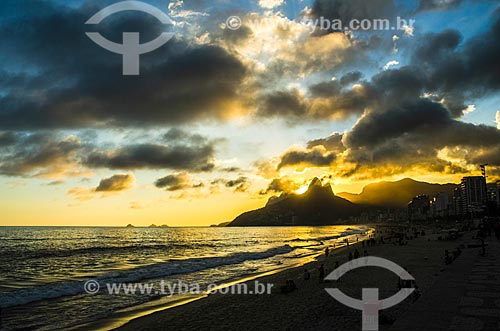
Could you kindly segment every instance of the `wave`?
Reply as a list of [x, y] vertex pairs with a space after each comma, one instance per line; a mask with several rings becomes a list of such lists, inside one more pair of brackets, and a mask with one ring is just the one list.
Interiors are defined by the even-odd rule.
[[[94, 278], [101, 286], [101, 288], [105, 288], [104, 284], [109, 283], [124, 283], [137, 282], [142, 280], [159, 278], [174, 275], [190, 273], [226, 265], [239, 264], [249, 260], [256, 260], [263, 259], [291, 252], [295, 249], [288, 245], [284, 245], [259, 252], [244, 252], [231, 254], [227, 256], [200, 258], [192, 258], [181, 260], [173, 260], [135, 268], [129, 270], [112, 272]], [[0, 306], [4, 308], [13, 306], [22, 305], [37, 301], [84, 293], [84, 281], [68, 281], [66, 282], [56, 283], [27, 288], [0, 294]]]
[[[197, 243], [181, 244], [171, 243], [173, 244], [142, 245], [112, 246], [97, 246], [72, 249], [61, 249], [57, 250], [51, 249], [39, 249], [32, 251], [20, 251], [18, 247], [6, 247], [5, 249], [8, 251], [11, 258], [19, 258], [26, 259], [30, 258], [32, 259], [56, 257], [68, 257], [76, 255], [103, 254], [101, 253], [118, 253], [123, 252], [127, 253], [145, 250], [166, 250], [175, 249], [198, 248], [216, 248], [221, 246], [221, 244], [206, 243], [204, 244]], [[232, 247], [237, 245], [231, 244]]]

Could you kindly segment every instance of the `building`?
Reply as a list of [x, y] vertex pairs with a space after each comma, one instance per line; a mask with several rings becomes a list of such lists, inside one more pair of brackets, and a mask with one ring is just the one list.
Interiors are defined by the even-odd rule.
[[439, 216], [441, 217], [448, 216], [449, 208], [449, 198], [448, 194], [444, 192], [440, 192], [433, 198], [431, 202], [431, 206], [432, 214], [435, 216]]
[[490, 202], [497, 203], [495, 204], [500, 205], [500, 186], [499, 188], [500, 182], [498, 182], [494, 184], [488, 184], [487, 199]]
[[482, 176], [469, 176], [462, 178], [461, 185], [463, 209], [468, 213], [473, 212], [478, 212], [483, 211], [488, 200], [487, 193], [486, 178]]
[[408, 205], [408, 217], [410, 221], [425, 220], [430, 216], [430, 201], [429, 196], [425, 195], [420, 195], [413, 198], [411, 202]]
[[450, 214], [453, 215], [458, 216], [462, 216], [466, 214], [466, 210], [464, 209], [464, 205], [465, 205], [461, 188], [456, 188], [453, 192], [452, 202], [451, 203], [450, 208], [451, 206]]

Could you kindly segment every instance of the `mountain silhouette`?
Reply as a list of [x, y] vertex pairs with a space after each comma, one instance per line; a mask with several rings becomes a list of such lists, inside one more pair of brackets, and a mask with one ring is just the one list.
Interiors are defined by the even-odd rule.
[[346, 219], [352, 216], [358, 216], [364, 208], [338, 196], [333, 193], [330, 184], [323, 185], [318, 178], [314, 178], [305, 193], [301, 194], [283, 194], [282, 196], [270, 198], [265, 207], [256, 210], [245, 212], [234, 219], [228, 226], [270, 226], [293, 225], [328, 225], [341, 223], [342, 219]]
[[441, 192], [445, 192], [451, 195], [454, 189], [459, 186], [456, 184], [433, 184], [425, 182], [416, 181], [410, 178], [406, 178], [401, 180], [392, 182], [386, 181], [370, 184], [364, 187], [360, 194], [346, 193], [347, 192], [338, 193], [337, 195], [354, 203], [370, 206], [397, 208], [404, 208], [413, 197], [423, 194], [427, 195], [431, 198]]

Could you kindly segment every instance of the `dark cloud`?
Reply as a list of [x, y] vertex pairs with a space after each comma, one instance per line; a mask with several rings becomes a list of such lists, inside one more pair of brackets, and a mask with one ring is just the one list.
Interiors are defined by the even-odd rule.
[[118, 174], [111, 177], [107, 178], [101, 180], [99, 184], [95, 189], [95, 192], [115, 192], [122, 191], [130, 189], [135, 179], [132, 174]]
[[34, 133], [2, 133], [0, 141], [10, 142], [2, 146], [0, 153], [0, 174], [11, 176], [67, 177], [83, 175], [93, 168], [122, 169], [126, 170], [137, 169], [166, 169], [200, 171], [211, 171], [214, 167], [215, 143], [199, 135], [186, 132], [175, 129], [170, 131], [155, 143], [147, 143], [130, 145], [108, 150], [96, 145], [94, 136], [82, 134], [81, 138], [71, 135], [64, 135], [44, 132]]
[[17, 136], [15, 133], [9, 132], [0, 132], [0, 146], [8, 146], [14, 144], [17, 140]]
[[[43, 10], [33, 16], [25, 15], [0, 25], [0, 38], [2, 42], [2, 53], [0, 59], [5, 67], [25, 68], [26, 72], [16, 71], [8, 77], [0, 76], [0, 84], [8, 93], [0, 97], [0, 127], [7, 129], [61, 128], [94, 127], [99, 125], [140, 126], [157, 126], [167, 123], [180, 123], [209, 118], [222, 119], [232, 110], [231, 105], [239, 101], [239, 87], [247, 72], [245, 65], [233, 54], [217, 46], [189, 44], [178, 37], [154, 52], [141, 56], [141, 76], [122, 76], [122, 58], [101, 48], [86, 37], [85, 32], [93, 28], [83, 23], [100, 8], [93, 6], [85, 6], [76, 9], [62, 6], [52, 7], [46, 2]], [[145, 40], [152, 40], [165, 28], [149, 15], [130, 13], [130, 15], [118, 15], [102, 28], [102, 34], [114, 41], [121, 40], [121, 32], [133, 29], [140, 32]], [[33, 7], [42, 6], [42, 2], [33, 0]]]
[[85, 147], [76, 136], [69, 136], [62, 138], [50, 133], [19, 134], [11, 133], [6, 133], [3, 138], [10, 143], [3, 146], [0, 152], [0, 174], [8, 176], [37, 176], [42, 177], [71, 176], [79, 174], [78, 163], [78, 155]]
[[[310, 141], [305, 150], [286, 153], [281, 156], [278, 168], [289, 164], [293, 165], [302, 163], [319, 166], [332, 165], [324, 156], [330, 155], [337, 166], [331, 169], [338, 175], [347, 177], [356, 176], [390, 176], [403, 173], [411, 169], [424, 169], [428, 171], [453, 174], [466, 173], [471, 166], [480, 162], [498, 166], [496, 154], [500, 145], [500, 131], [492, 126], [467, 123], [458, 120], [466, 108], [468, 101], [494, 94], [500, 87], [500, 61], [500, 11], [495, 11], [491, 26], [484, 33], [463, 42], [461, 34], [452, 30], [446, 30], [439, 33], [425, 35], [418, 39], [409, 65], [396, 69], [384, 71], [375, 75], [368, 81], [359, 82], [357, 88], [361, 90], [357, 111], [363, 113], [351, 130], [342, 135], [336, 134], [329, 137]], [[345, 96], [349, 91], [336, 81], [329, 81], [311, 86], [309, 96], [316, 101]], [[461, 152], [454, 156], [450, 159], [463, 159], [467, 165], [450, 161], [446, 154], [457, 150]]]
[[237, 192], [243, 192], [247, 191], [248, 187], [248, 178], [242, 176], [236, 179], [226, 181], [225, 186], [229, 188], [235, 188], [233, 189]]
[[422, 64], [433, 63], [441, 60], [449, 54], [449, 52], [453, 52], [462, 40], [462, 35], [457, 31], [448, 29], [436, 34], [434, 33], [428, 34], [423, 37], [418, 47], [413, 56], [414, 56], [413, 62]]
[[223, 185], [227, 188], [234, 188], [235, 193], [236, 192], [246, 192], [248, 189], [249, 184], [248, 177], [242, 176], [239, 177], [235, 179], [228, 179], [220, 178], [216, 179], [211, 182], [211, 185], [217, 186], [218, 185]]
[[372, 0], [368, 1], [362, 0], [316, 0], [313, 5], [312, 10], [312, 17], [325, 17], [326, 19], [333, 20], [339, 19], [344, 22], [348, 22], [354, 19], [362, 20], [365, 19], [373, 19], [392, 18], [396, 12], [396, 8], [393, 0]]
[[263, 96], [258, 102], [258, 115], [265, 117], [303, 117], [307, 112], [307, 106], [304, 99], [296, 89], [292, 91], [278, 91]]
[[332, 97], [333, 95], [337, 95], [341, 93], [342, 86], [340, 82], [336, 80], [329, 80], [331, 81], [321, 82], [316, 84], [309, 87], [309, 91], [313, 96], [318, 97]]
[[346, 149], [342, 141], [343, 135], [344, 134], [334, 133], [328, 137], [309, 141], [307, 144], [307, 149], [311, 149], [317, 146], [323, 146], [326, 150], [336, 152], [342, 152]]
[[234, 44], [239, 44], [243, 43], [249, 38], [253, 35], [253, 31], [248, 27], [244, 25], [243, 25], [238, 29], [234, 30], [228, 29], [223, 29], [222, 32], [222, 37], [227, 43]]
[[91, 168], [126, 169], [166, 169], [200, 171], [211, 171], [214, 167], [214, 163], [215, 149], [213, 143], [198, 135], [192, 135], [174, 128], [163, 137], [167, 140], [167, 144], [139, 144], [126, 146], [113, 150], [92, 152], [84, 161], [85, 165]]
[[266, 189], [259, 192], [260, 195], [274, 194], [278, 193], [290, 193], [294, 192], [301, 187], [300, 186], [300, 185], [290, 179], [285, 177], [280, 177], [282, 178], [275, 178], [271, 181]]
[[419, 0], [417, 11], [422, 12], [420, 11], [442, 10], [446, 10], [460, 6], [464, 1], [462, 0]]
[[412, 61], [413, 66], [420, 69], [426, 78], [425, 85], [426, 90], [434, 92], [440, 99], [444, 99], [446, 105], [454, 117], [461, 117], [466, 107], [465, 101], [489, 95], [500, 88], [500, 40], [500, 10], [496, 10], [492, 17], [492, 24], [487, 31], [468, 40], [464, 43], [460, 44], [462, 37], [457, 31], [447, 30], [434, 34], [427, 34], [421, 38]]
[[340, 84], [344, 86], [359, 81], [362, 77], [363, 76], [361, 72], [357, 71], [353, 71], [343, 75], [340, 79]]
[[298, 90], [286, 91], [277, 91], [263, 96], [258, 105], [258, 111], [257, 115], [268, 118], [275, 117], [287, 119], [292, 124], [299, 119], [314, 121], [329, 119], [344, 119], [357, 114], [361, 114], [370, 101], [372, 92], [364, 86], [350, 89], [343, 89], [339, 81], [331, 81], [322, 82], [309, 86], [309, 96], [304, 96]]
[[183, 173], [179, 174], [174, 174], [168, 175], [159, 179], [155, 181], [155, 187], [165, 189], [168, 191], [173, 191], [184, 190], [192, 187], [191, 181], [187, 175]]
[[289, 166], [303, 165], [307, 165], [321, 167], [329, 166], [335, 161], [336, 157], [335, 153], [329, 152], [325, 152], [320, 149], [313, 149], [309, 150], [293, 150], [287, 152], [281, 156], [281, 160], [278, 166], [278, 169]]
[[438, 130], [450, 123], [449, 112], [440, 104], [423, 99], [413, 104], [403, 105], [384, 112], [376, 112], [368, 113], [359, 120], [346, 137], [346, 142], [349, 147], [372, 147], [384, 142], [389, 139], [401, 136], [412, 132], [416, 130], [424, 130], [430, 134], [434, 134]]
[[213, 169], [214, 165], [212, 159], [214, 151], [211, 145], [197, 147], [195, 146], [188, 147], [184, 146], [170, 146], [150, 144], [139, 144], [123, 147], [115, 150], [95, 152], [88, 156], [84, 162], [86, 166], [93, 168], [124, 169], [187, 169], [195, 171], [208, 171]]

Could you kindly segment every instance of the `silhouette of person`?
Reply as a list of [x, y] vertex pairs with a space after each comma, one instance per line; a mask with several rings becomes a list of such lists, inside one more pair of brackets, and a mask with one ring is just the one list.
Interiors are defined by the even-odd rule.
[[318, 270], [319, 270], [319, 282], [321, 283], [323, 282], [325, 277], [325, 273], [324, 264], [321, 264]]

